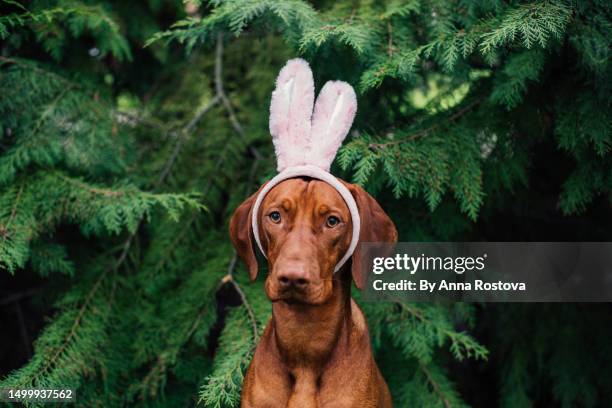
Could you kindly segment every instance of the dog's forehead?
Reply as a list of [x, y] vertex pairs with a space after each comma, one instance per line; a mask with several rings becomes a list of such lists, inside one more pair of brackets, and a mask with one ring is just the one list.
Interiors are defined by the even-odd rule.
[[336, 208], [342, 210], [348, 211], [346, 204], [337, 190], [324, 181], [313, 179], [296, 178], [285, 180], [270, 190], [263, 201], [263, 205], [267, 205], [274, 202], [279, 202], [288, 199], [297, 204], [304, 201], [316, 204], [320, 206], [323, 205]]

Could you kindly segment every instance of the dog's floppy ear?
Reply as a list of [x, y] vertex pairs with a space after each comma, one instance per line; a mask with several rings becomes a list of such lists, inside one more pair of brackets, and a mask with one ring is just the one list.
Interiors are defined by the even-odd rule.
[[249, 274], [251, 280], [255, 280], [258, 272], [258, 266], [253, 245], [253, 238], [251, 218], [252, 216], [252, 208], [259, 193], [263, 187], [262, 185], [259, 190], [244, 201], [234, 212], [230, 221], [229, 232], [232, 243], [238, 255], [246, 264]]
[[[397, 242], [398, 234], [395, 226], [393, 222], [373, 197], [370, 196], [364, 189], [357, 185], [344, 182], [356, 201], [360, 215], [361, 223], [359, 243], [369, 242], [392, 243]], [[366, 282], [366, 277], [362, 270], [361, 266], [362, 257], [360, 245], [358, 245], [352, 256], [352, 267], [351, 272], [356, 285], [359, 289], [363, 288]]]

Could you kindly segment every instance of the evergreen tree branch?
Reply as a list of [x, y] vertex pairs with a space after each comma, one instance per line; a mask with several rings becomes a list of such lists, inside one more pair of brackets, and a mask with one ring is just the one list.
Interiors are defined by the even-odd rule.
[[0, 231], [2, 234], [4, 241], [6, 241], [8, 234], [9, 229], [15, 218], [17, 213], [17, 208], [21, 199], [24, 189], [25, 183], [21, 183], [10, 214], [8, 220], [4, 226], [0, 226]]
[[[215, 83], [216, 95], [222, 102], [229, 117], [230, 122], [235, 131], [243, 139], [247, 139], [242, 126], [238, 120], [232, 105], [226, 94], [223, 84], [223, 39], [224, 35], [221, 30], [217, 35], [216, 53], [215, 60]], [[250, 145], [248, 149], [255, 159], [260, 159], [263, 157], [256, 147]]]
[[[224, 89], [223, 82], [223, 54], [224, 50], [223, 43], [224, 34], [220, 32], [217, 36], [217, 41], [215, 51], [214, 81], [215, 87], [215, 94], [211, 102], [215, 100], [215, 104], [221, 101], [223, 107], [227, 113], [233, 128], [237, 135], [242, 139], [246, 137], [242, 127], [236, 116], [230, 101]], [[213, 185], [213, 178], [218, 172], [225, 160], [225, 155], [231, 144], [225, 142], [214, 166], [214, 171], [212, 171], [207, 183], [203, 189], [203, 195], [207, 196]], [[174, 249], [179, 245], [186, 236], [189, 229], [198, 218], [198, 214], [194, 212], [179, 233], [167, 248], [167, 253], [172, 253]], [[254, 158], [254, 160], [249, 178], [248, 186], [252, 185], [252, 179], [254, 175], [254, 171], [263, 157], [255, 146], [249, 145], [247, 148]], [[154, 270], [158, 272], [163, 265], [163, 260], [160, 260]], [[201, 112], [205, 113], [213, 106], [205, 105]], [[194, 118], [202, 115], [195, 114]], [[193, 119], [190, 123], [194, 123]]]
[[419, 130], [411, 134], [400, 139], [388, 142], [378, 143], [370, 143], [369, 147], [375, 150], [412, 141], [425, 136], [436, 130], [449, 124], [457, 120], [469, 112], [480, 103], [484, 100], [482, 99], [476, 99], [457, 111], [447, 118], [444, 122], [436, 124], [427, 128]]
[[[55, 350], [34, 373], [24, 378], [23, 386], [35, 383], [40, 376], [48, 373], [51, 368], [55, 366], [60, 358], [68, 349], [76, 338], [81, 323], [92, 304], [94, 298], [99, 291], [107, 277], [113, 272], [116, 278], [118, 271], [124, 264], [132, 247], [139, 228], [137, 226], [125, 241], [120, 254], [113, 266], [104, 270], [98, 277], [88, 292], [77, 312], [76, 316], [65, 337]], [[211, 102], [197, 111], [193, 118], [189, 121], [181, 132], [179, 139], [171, 155], [166, 162], [158, 178], [159, 185], [164, 182], [174, 164], [184, 137], [193, 131], [195, 127], [206, 113], [217, 103], [218, 98], [214, 98]], [[108, 197], [115, 197], [122, 196], [124, 192], [94, 187], [75, 179], [58, 174], [61, 179], [93, 194], [98, 194]], [[49, 113], [51, 108], [67, 91], [71, 87], [65, 86], [55, 99], [42, 114], [35, 129], [39, 129], [44, 117]], [[116, 279], [112, 282], [110, 295], [108, 302], [108, 308], [112, 307], [116, 285]], [[15, 201], [14, 209], [9, 219], [9, 225], [16, 212], [16, 208], [23, 190], [23, 183]], [[16, 61], [3, 58], [4, 62], [14, 62]], [[139, 226], [145, 218], [140, 218]]]
[[[83, 303], [79, 309], [78, 313], [68, 333], [60, 346], [51, 357], [47, 359], [45, 365], [40, 369], [36, 375], [34, 375], [30, 381], [34, 382], [37, 377], [42, 374], [48, 372], [49, 369], [53, 367], [58, 359], [63, 353], [69, 345], [73, 338], [76, 336], [77, 330], [90, 304], [96, 293], [101, 286], [103, 281], [108, 275], [111, 269], [106, 269], [98, 278], [87, 295]], [[20, 386], [24, 387], [29, 384], [25, 383]]]
[[[216, 54], [215, 65], [216, 94], [210, 101], [197, 111], [192, 119], [177, 135], [177, 140], [167, 161], [158, 179], [160, 185], [167, 177], [176, 160], [184, 142], [205, 114], [220, 101], [223, 105], [238, 136], [244, 137], [244, 133], [226, 94], [223, 88], [222, 77], [222, 37], [219, 37], [221, 43]], [[167, 365], [175, 361], [182, 344], [189, 339], [197, 328], [207, 308], [205, 306], [196, 316], [186, 336], [181, 343], [171, 345], [158, 355], [156, 363], [147, 374], [139, 387], [141, 394], [159, 381], [166, 370]], [[240, 286], [232, 277], [237, 261], [235, 255], [231, 260], [228, 272], [232, 284], [241, 297], [254, 329], [254, 341], [258, 339], [257, 324], [253, 310]], [[192, 213], [190, 219], [173, 241], [167, 252], [172, 252], [174, 247], [186, 236], [191, 225], [197, 218], [197, 213]], [[125, 260], [136, 235], [132, 234], [128, 239], [118, 263]], [[221, 165], [223, 161], [223, 154], [218, 157], [217, 165]], [[255, 163], [260, 160], [256, 158]]]
[[[19, 14], [13, 13], [6, 15], [0, 16], [0, 39], [6, 38], [10, 33], [8, 28], [26, 27], [37, 33], [37, 39], [51, 55], [54, 59], [59, 60], [62, 53], [61, 48], [65, 43], [66, 31], [76, 38], [80, 37], [86, 29], [97, 40], [100, 50], [103, 55], [110, 52], [114, 57], [120, 60], [131, 60], [132, 56], [127, 39], [123, 36], [119, 24], [106, 11], [103, 5], [92, 5], [77, 1], [64, 1], [53, 7], [43, 8], [36, 11], [30, 11], [21, 6], [20, 8], [25, 11]], [[66, 30], [59, 36], [57, 27], [63, 25], [67, 26]]]
[[42, 68], [35, 63], [19, 58], [12, 57], [0, 56], [0, 62], [13, 65], [18, 66], [36, 73], [42, 75], [53, 78], [55, 80], [64, 84], [69, 88], [77, 88], [84, 89], [83, 85], [78, 83], [79, 82], [72, 81], [62, 75], [52, 71]]
[[388, 39], [387, 50], [387, 54], [389, 58], [393, 57], [393, 54], [395, 50], [395, 48], [393, 44], [393, 29], [392, 25], [390, 21], [388, 21], [387, 24], [387, 33]]
[[[242, 304], [244, 305], [246, 309], [253, 328], [253, 338], [256, 345], [259, 338], [259, 331], [256, 317], [254, 311], [245, 294], [238, 283], [234, 278], [234, 274], [237, 261], [237, 255], [234, 249], [228, 270], [228, 275], [223, 279], [231, 282], [241, 299]], [[261, 160], [261, 156], [255, 158], [251, 167], [246, 187], [246, 192], [245, 196], [249, 196], [252, 183], [255, 176], [255, 173]]]
[[197, 125], [208, 112], [211, 109], [218, 103], [219, 99], [218, 95], [215, 95], [210, 101], [197, 110], [193, 117], [178, 135], [171, 155], [165, 164], [157, 180], [157, 186], [161, 185], [169, 174], [180, 152], [185, 141]]
[[235, 280], [233, 275], [234, 273], [237, 261], [237, 255], [234, 250], [233, 255], [231, 259], [227, 274], [222, 280], [223, 283], [230, 282], [236, 291], [240, 295], [241, 302], [246, 309], [252, 326], [253, 332], [253, 338], [255, 343], [257, 343], [259, 339], [259, 331], [257, 322], [254, 311], [247, 298], [244, 292], [236, 280]]
[[[184, 140], [189, 136], [207, 113], [218, 103], [221, 98], [218, 93], [217, 93], [211, 100], [200, 108], [178, 134], [177, 140], [170, 156], [166, 161], [157, 179], [156, 185], [156, 189], [160, 187], [165, 181], [172, 169], [183, 145]], [[136, 231], [127, 238], [124, 244], [124, 248], [120, 257], [121, 263], [126, 258], [136, 233], [139, 228], [137, 228]], [[221, 68], [216, 68], [222, 64], [221, 57], [218, 52], [215, 64], [215, 73], [219, 70], [219, 79], [221, 74]], [[196, 219], [198, 213], [194, 213], [192, 220]], [[186, 228], [182, 231], [185, 231], [189, 228]], [[221, 91], [224, 88], [220, 87]], [[218, 78], [217, 73], [215, 77]]]
[[424, 374], [428, 383], [429, 383], [434, 391], [438, 396], [444, 405], [445, 408], [453, 408], [450, 402], [447, 398], [442, 391], [440, 386], [436, 380], [433, 377], [426, 365], [423, 361], [419, 360], [419, 367]]
[[[426, 315], [421, 311], [414, 307], [404, 302], [394, 302], [403, 310], [418, 320], [424, 330], [432, 330], [432, 333], [437, 337], [441, 335], [439, 343], [441, 346], [444, 339], [450, 340], [450, 350], [454, 357], [460, 361], [467, 357], [486, 360], [488, 357], [489, 351], [470, 336], [464, 332], [458, 332], [453, 329], [449, 321], [445, 318], [441, 320], [430, 318], [431, 314]], [[413, 348], [413, 352], [423, 353], [425, 351], [424, 355], [431, 355], [432, 350], [424, 350]], [[394, 323], [394, 319], [386, 319], [387, 322]], [[400, 315], [398, 319], [403, 320], [406, 318]], [[418, 358], [423, 359], [423, 357]]]
[[59, 178], [76, 187], [83, 190], [95, 195], [101, 195], [105, 197], [119, 197], [125, 195], [124, 191], [105, 188], [93, 187], [86, 183], [80, 180], [72, 178], [58, 172], [58, 178]]

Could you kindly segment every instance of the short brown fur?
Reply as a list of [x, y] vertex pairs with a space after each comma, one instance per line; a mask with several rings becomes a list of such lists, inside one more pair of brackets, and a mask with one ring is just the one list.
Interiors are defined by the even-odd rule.
[[[334, 275], [333, 269], [350, 244], [352, 225], [348, 208], [337, 191], [323, 181], [307, 179], [290, 179], [276, 186], [266, 195], [259, 212], [260, 237], [269, 263], [269, 271], [265, 285], [266, 294], [272, 302], [272, 317], [258, 345], [244, 381], [242, 395], [242, 407], [274, 407], [310, 408], [321, 407], [392, 407], [391, 398], [386, 384], [373, 358], [368, 331], [364, 315], [350, 295], [352, 277], [360, 289], [365, 283], [365, 278], [360, 271], [359, 253], [355, 252], [351, 261]], [[396, 242], [397, 233], [393, 223], [372, 197], [359, 187], [345, 182], [357, 202], [362, 223], [360, 242]], [[258, 268], [253, 248], [250, 216], [257, 192], [238, 207], [230, 221], [230, 235], [238, 254], [247, 264], [251, 280], [256, 278]], [[280, 220], [276, 222], [270, 214], [278, 211]], [[332, 226], [329, 217], [335, 217], [340, 221]]]

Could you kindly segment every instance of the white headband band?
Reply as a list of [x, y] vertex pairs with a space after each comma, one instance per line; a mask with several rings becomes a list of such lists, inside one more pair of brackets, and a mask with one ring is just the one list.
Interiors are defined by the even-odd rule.
[[348, 248], [346, 252], [335, 267], [334, 272], [337, 272], [347, 261], [351, 257], [355, 250], [359, 239], [360, 227], [360, 218], [356, 202], [349, 190], [334, 176], [318, 167], [311, 165], [303, 165], [288, 168], [283, 171], [270, 180], [260, 192], [252, 209], [252, 230], [257, 244], [261, 251], [265, 257], [265, 252], [262, 246], [259, 234], [258, 219], [259, 209], [264, 198], [271, 189], [283, 181], [292, 178], [303, 176], [311, 177], [320, 180], [324, 181], [336, 189], [346, 203], [350, 213], [352, 221], [352, 237]]
[[301, 59], [294, 59], [287, 62], [277, 77], [276, 87], [272, 95], [269, 126], [276, 152], [278, 174], [261, 190], [252, 209], [252, 227], [254, 238], [265, 257], [259, 234], [258, 217], [259, 209], [264, 198], [270, 190], [284, 180], [304, 176], [324, 181], [337, 190], [347, 205], [352, 219], [352, 234], [349, 248], [335, 267], [334, 272], [338, 271], [352, 255], [358, 243], [361, 223], [356, 202], [349, 190], [335, 177], [329, 171], [338, 149], [351, 127], [357, 108], [356, 94], [349, 84], [339, 81], [330, 81], [325, 84], [314, 103], [314, 80], [308, 63]]

